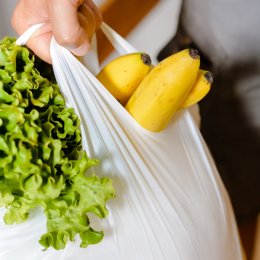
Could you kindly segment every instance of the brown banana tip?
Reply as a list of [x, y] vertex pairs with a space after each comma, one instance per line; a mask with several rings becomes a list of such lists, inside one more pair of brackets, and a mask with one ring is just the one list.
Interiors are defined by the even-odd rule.
[[204, 77], [210, 85], [211, 83], [212, 85], [214, 78], [214, 77], [212, 73], [210, 72], [206, 72], [204, 75]]
[[199, 59], [200, 57], [199, 53], [197, 49], [191, 49], [193, 48], [189, 49], [189, 55], [194, 59]]
[[142, 53], [141, 58], [144, 64], [148, 65], [149, 66], [150, 66], [152, 62], [150, 56], [148, 54], [144, 53]]

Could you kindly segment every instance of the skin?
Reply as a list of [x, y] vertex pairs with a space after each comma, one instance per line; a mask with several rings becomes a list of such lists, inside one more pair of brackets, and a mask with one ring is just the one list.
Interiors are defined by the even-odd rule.
[[82, 56], [86, 54], [89, 48], [91, 38], [99, 27], [102, 21], [101, 15], [98, 9], [91, 0], [20, 0], [15, 9], [12, 18], [12, 25], [16, 32], [20, 35], [31, 26], [38, 23], [45, 23], [32, 37], [27, 44], [30, 49], [39, 57], [49, 63], [51, 63], [50, 51], [50, 42], [53, 35], [58, 43], [70, 50], [75, 56]]

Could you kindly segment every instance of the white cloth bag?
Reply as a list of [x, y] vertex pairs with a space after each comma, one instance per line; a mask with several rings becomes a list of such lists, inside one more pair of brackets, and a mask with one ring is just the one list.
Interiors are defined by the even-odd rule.
[[[41, 212], [35, 212], [26, 223], [9, 227], [0, 222], [0, 260], [17, 259], [56, 259], [125, 260], [210, 260], [242, 260], [239, 237], [230, 201], [210, 154], [199, 131], [188, 110], [183, 110], [176, 115], [166, 130], [158, 133], [149, 132], [141, 127], [101, 84], [89, 70], [97, 71], [97, 59], [96, 52], [92, 51], [88, 60], [88, 68], [81, 64], [69, 51], [58, 45], [53, 38], [51, 45], [51, 54], [56, 78], [68, 105], [74, 108], [81, 119], [81, 125], [83, 145], [89, 156], [100, 159], [102, 163], [95, 170], [96, 174], [108, 176], [113, 179], [117, 194], [116, 198], [108, 202], [108, 206], [110, 213], [107, 219], [99, 220], [91, 216], [91, 220], [95, 228], [104, 230], [105, 236], [102, 242], [84, 249], [79, 247], [79, 241], [69, 243], [65, 250], [57, 251], [51, 248], [43, 252], [38, 242], [40, 236], [45, 230], [45, 221]], [[106, 24], [102, 24], [102, 30], [120, 54], [135, 52], [134, 48]], [[25, 43], [38, 26], [34, 26], [18, 40], [19, 44]]]

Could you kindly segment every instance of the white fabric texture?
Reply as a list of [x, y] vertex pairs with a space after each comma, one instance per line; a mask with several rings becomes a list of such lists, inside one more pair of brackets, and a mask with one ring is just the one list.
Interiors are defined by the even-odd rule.
[[[164, 259], [171, 260], [238, 260], [242, 259], [239, 239], [236, 225], [229, 199], [215, 166], [201, 135], [188, 110], [181, 111], [175, 117], [167, 129], [159, 133], [150, 132], [142, 128], [110, 94], [87, 68], [80, 63], [69, 51], [58, 45], [53, 38], [51, 45], [51, 54], [56, 78], [68, 105], [74, 108], [76, 113], [80, 116], [83, 141], [83, 147], [90, 156], [101, 160], [101, 164], [94, 170], [101, 176], [106, 175], [113, 179], [117, 193], [117, 197], [108, 203], [110, 214], [106, 220], [99, 220], [91, 217], [96, 228], [103, 228], [105, 236], [102, 242], [84, 249], [79, 247], [79, 241], [69, 243], [65, 250], [57, 251], [50, 249], [43, 251], [38, 243], [39, 236], [45, 232], [45, 223], [43, 215], [40, 211], [33, 212], [29, 220], [25, 223], [13, 226], [5, 226], [1, 217], [0, 228], [0, 260], [14, 260], [18, 259], [29, 260], [41, 259], [48, 260], [66, 259], [121, 260], [160, 260]], [[136, 50], [104, 23], [101, 30], [110, 35], [109, 41], [123, 54]], [[26, 42], [26, 32], [20, 39], [20, 44]]]

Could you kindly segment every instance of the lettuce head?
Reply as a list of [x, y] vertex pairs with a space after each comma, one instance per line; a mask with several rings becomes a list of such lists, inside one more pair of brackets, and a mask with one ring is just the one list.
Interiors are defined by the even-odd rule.
[[42, 207], [46, 217], [46, 224], [47, 232], [38, 239], [43, 248], [53, 247], [57, 249], [63, 249], [69, 240], [73, 241], [76, 235], [80, 235], [82, 247], [97, 243], [103, 238], [103, 232], [93, 230], [87, 214], [91, 212], [101, 218], [107, 217], [108, 211], [106, 205], [107, 200], [115, 196], [115, 192], [111, 180], [105, 177], [101, 178], [94, 174], [86, 173], [89, 168], [98, 164], [97, 160], [88, 158], [86, 152], [82, 150], [81, 135], [79, 128], [80, 123], [79, 119], [72, 109], [67, 107], [53, 76], [51, 68], [39, 60], [25, 47], [17, 46], [14, 39], [6, 37], [0, 43], [0, 206], [7, 209], [4, 218], [6, 224], [22, 223], [28, 218], [30, 210], [37, 207]]

